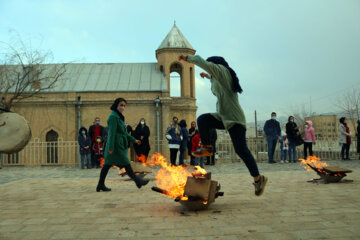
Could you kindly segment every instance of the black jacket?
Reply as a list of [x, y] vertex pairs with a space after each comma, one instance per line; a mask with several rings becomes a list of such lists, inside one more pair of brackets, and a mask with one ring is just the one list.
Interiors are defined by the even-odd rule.
[[[79, 130], [78, 141], [80, 149], [80, 154], [89, 154], [91, 151], [91, 139], [87, 133], [87, 131], [85, 127], [81, 127]], [[83, 129], [85, 131], [85, 135], [83, 134], [82, 133]], [[85, 150], [85, 147], [89, 147], [87, 148]]]
[[[142, 127], [143, 126], [139, 123], [133, 133], [133, 135], [137, 140], [141, 140], [141, 144], [140, 145], [134, 144], [134, 148], [136, 152], [136, 153], [139, 157], [141, 154], [148, 156], [150, 149], [149, 139], [150, 133], [149, 127], [145, 125]], [[143, 139], [141, 139], [141, 136], [143, 136]]]
[[[106, 131], [104, 127], [102, 125], [98, 125], [100, 126], [100, 135], [104, 141], [105, 140], [107, 139], [105, 139], [107, 136]], [[89, 135], [92, 142], [92, 139], [94, 134], [95, 126], [97, 125], [91, 125], [89, 128]]]

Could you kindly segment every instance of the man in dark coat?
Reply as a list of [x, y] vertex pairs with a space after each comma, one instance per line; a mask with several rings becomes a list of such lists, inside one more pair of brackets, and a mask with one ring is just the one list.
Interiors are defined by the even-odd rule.
[[269, 163], [276, 163], [273, 158], [276, 146], [276, 144], [278, 140], [281, 135], [281, 130], [279, 122], [276, 119], [276, 113], [274, 112], [272, 112], [270, 120], [267, 120], [264, 126], [264, 131], [266, 135], [266, 138], [268, 146], [268, 153]]
[[100, 118], [98, 117], [96, 117], [94, 121], [94, 124], [89, 127], [89, 137], [90, 135], [92, 145], [91, 146], [91, 162], [92, 167], [95, 167], [95, 164], [98, 168], [100, 163], [101, 162], [96, 161], [96, 159], [95, 152], [92, 150], [97, 138], [99, 136], [106, 141], [106, 138], [107, 136], [105, 128], [101, 125], [100, 124]]

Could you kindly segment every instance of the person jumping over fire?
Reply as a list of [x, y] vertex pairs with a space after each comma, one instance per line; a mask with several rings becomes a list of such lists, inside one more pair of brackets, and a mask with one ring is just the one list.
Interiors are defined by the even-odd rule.
[[197, 55], [193, 56], [189, 55], [188, 56], [180, 55], [179, 60], [186, 61], [194, 64], [205, 70], [207, 73], [203, 72], [199, 74], [203, 78], [205, 77], [209, 79], [211, 83], [211, 91], [217, 98], [216, 113], [209, 113], [200, 115], [197, 120], [199, 132], [201, 137], [202, 146], [199, 151], [193, 152], [193, 156], [197, 157], [206, 156], [210, 156], [214, 153], [210, 144], [209, 133], [210, 128], [221, 129], [226, 129], [229, 133], [236, 153], [242, 158], [254, 180], [255, 191], [255, 195], [260, 196], [263, 192], [268, 179], [268, 178], [260, 174], [255, 160], [246, 143], [246, 122], [244, 113], [238, 101], [238, 94], [243, 92], [236, 74], [232, 68], [231, 69], [223, 57], [214, 56], [207, 59], [206, 61], [201, 57]]
[[124, 117], [122, 113], [125, 109], [127, 102], [124, 98], [117, 98], [114, 102], [110, 108], [112, 111], [107, 121], [109, 130], [106, 147], [105, 148], [105, 161], [104, 165], [101, 170], [98, 184], [96, 188], [96, 192], [105, 191], [111, 191], [111, 189], [105, 186], [105, 179], [110, 168], [114, 165], [120, 168], [125, 168], [126, 172], [130, 178], [134, 180], [134, 181], [139, 189], [150, 181], [137, 177], [134, 173], [127, 155], [128, 142], [134, 142], [140, 145], [141, 141], [136, 139], [128, 134], [126, 130]]

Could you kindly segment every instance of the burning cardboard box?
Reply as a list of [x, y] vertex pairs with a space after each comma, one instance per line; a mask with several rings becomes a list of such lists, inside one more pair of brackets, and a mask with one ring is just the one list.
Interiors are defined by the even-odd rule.
[[[200, 173], [194, 172], [196, 173], [192, 173], [192, 176], [188, 176], [184, 187], [184, 191], [183, 195], [175, 198], [175, 202], [180, 202], [181, 205], [189, 210], [202, 210], [208, 208], [209, 205], [215, 201], [218, 196], [223, 196], [224, 194], [223, 192], [219, 192], [220, 188], [220, 184], [216, 181], [211, 180], [211, 173]], [[165, 195], [169, 195], [167, 191], [157, 187], [153, 187], [152, 190], [161, 193]]]
[[335, 166], [331, 167], [327, 165], [327, 163], [319, 161], [321, 160], [315, 156], [309, 156], [306, 160], [304, 159], [298, 159], [302, 162], [299, 164], [305, 165], [305, 169], [308, 171], [314, 170], [320, 177], [320, 179], [315, 179], [311, 182], [319, 180], [324, 183], [330, 183], [342, 181], [340, 180], [346, 176], [347, 176], [346, 173], [350, 173], [353, 171], [352, 170]]

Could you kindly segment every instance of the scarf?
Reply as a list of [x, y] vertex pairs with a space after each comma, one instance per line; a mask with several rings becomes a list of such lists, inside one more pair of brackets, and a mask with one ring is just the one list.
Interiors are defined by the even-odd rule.
[[[351, 143], [351, 137], [350, 136], [346, 136], [346, 145], [350, 145]], [[345, 126], [347, 134], [348, 133], [350, 133], [350, 130], [348, 126], [346, 125], [348, 124], [342, 124]]]

